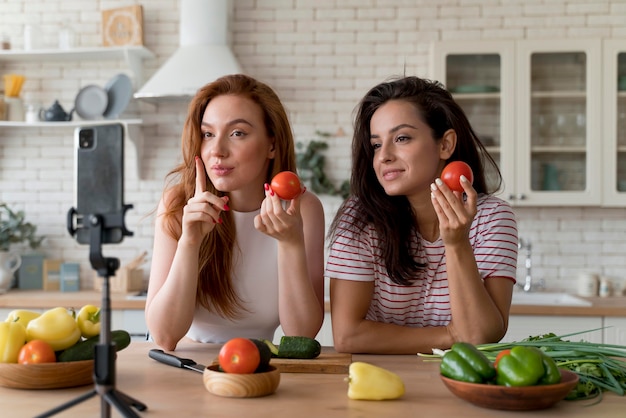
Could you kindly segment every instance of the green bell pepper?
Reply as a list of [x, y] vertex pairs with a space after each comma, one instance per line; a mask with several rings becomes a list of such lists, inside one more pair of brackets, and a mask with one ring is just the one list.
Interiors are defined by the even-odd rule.
[[536, 347], [514, 346], [507, 355], [502, 356], [499, 360], [497, 367], [497, 376], [496, 380], [498, 385], [511, 386], [530, 386], [540, 384], [552, 384], [560, 382], [560, 372], [553, 359], [548, 356]]
[[539, 384], [545, 385], [556, 384], [561, 382], [561, 375], [560, 370], [557, 365], [553, 358], [544, 353], [544, 352], [540, 350], [542, 355], [542, 361], [545, 371], [544, 376], [540, 379]]
[[451, 349], [444, 354], [440, 367], [440, 373], [444, 376], [456, 380], [474, 383], [482, 383], [492, 379], [496, 376], [496, 371], [493, 365], [481, 351], [471, 344], [463, 342], [457, 342], [452, 345]]

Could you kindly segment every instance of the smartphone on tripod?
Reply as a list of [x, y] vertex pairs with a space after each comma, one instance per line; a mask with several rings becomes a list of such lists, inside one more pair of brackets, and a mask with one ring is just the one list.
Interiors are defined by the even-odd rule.
[[75, 210], [74, 219], [75, 237], [78, 243], [85, 244], [90, 244], [89, 215], [95, 214], [101, 215], [107, 219], [115, 219], [119, 217], [123, 220], [121, 225], [106, 225], [102, 233], [102, 244], [121, 242], [126, 234], [123, 222], [124, 213], [129, 205], [124, 205], [124, 130], [122, 124], [105, 124], [101, 125], [76, 128], [74, 136], [75, 152]]

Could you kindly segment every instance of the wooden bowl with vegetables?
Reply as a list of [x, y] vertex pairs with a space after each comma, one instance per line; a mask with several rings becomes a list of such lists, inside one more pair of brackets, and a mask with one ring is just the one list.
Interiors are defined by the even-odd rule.
[[83, 361], [65, 362], [30, 364], [0, 363], [0, 386], [19, 389], [49, 389], [66, 388], [86, 385], [93, 383], [93, 374], [94, 360], [85, 360]]
[[280, 381], [280, 372], [273, 366], [269, 366], [267, 371], [261, 372], [240, 374], [236, 373], [228, 373], [220, 370], [220, 366], [216, 364], [206, 367], [203, 376], [203, 381], [206, 388], [212, 394], [224, 397], [230, 397], [243, 398], [267, 396], [275, 392], [279, 385]]
[[212, 394], [225, 397], [236, 397], [240, 398], [265, 396], [274, 393], [280, 382], [280, 371], [275, 367], [270, 365], [271, 353], [269, 346], [259, 339], [239, 338], [233, 338], [225, 343], [220, 350], [217, 363], [205, 368], [203, 375], [203, 381], [206, 388]]
[[443, 356], [440, 366], [441, 379], [447, 388], [455, 395], [478, 406], [495, 409], [512, 410], [534, 410], [548, 408], [566, 397], [579, 381], [579, 376], [574, 372], [559, 369], [555, 361], [545, 352], [536, 347], [520, 345], [501, 351], [493, 362], [474, 345], [463, 342], [456, 342]]
[[441, 376], [443, 383], [454, 395], [477, 406], [491, 409], [510, 410], [536, 410], [549, 408], [565, 398], [571, 390], [575, 387], [579, 380], [578, 375], [571, 371], [561, 370], [561, 382], [556, 384], [518, 387], [513, 387], [481, 383], [472, 383], [460, 381]]

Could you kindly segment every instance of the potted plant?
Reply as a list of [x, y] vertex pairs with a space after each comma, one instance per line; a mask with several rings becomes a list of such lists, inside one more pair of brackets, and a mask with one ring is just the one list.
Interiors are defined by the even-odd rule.
[[25, 222], [25, 213], [22, 211], [14, 211], [5, 203], [0, 203], [0, 293], [4, 293], [11, 287], [13, 280], [13, 275], [21, 264], [21, 255], [9, 251], [12, 244], [26, 243], [30, 248], [35, 249], [39, 247], [45, 237], [36, 235], [36, 226], [28, 222]]

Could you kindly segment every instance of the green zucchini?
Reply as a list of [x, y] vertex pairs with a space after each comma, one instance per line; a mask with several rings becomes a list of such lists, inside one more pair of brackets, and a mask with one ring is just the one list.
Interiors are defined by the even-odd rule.
[[[66, 362], [88, 360], [94, 359], [95, 347], [99, 342], [99, 335], [78, 342], [74, 345], [61, 352], [57, 357], [57, 362]], [[125, 348], [130, 344], [131, 340], [130, 334], [124, 330], [115, 330], [111, 332], [111, 342], [115, 344], [116, 351], [119, 351]]]
[[255, 373], [262, 372], [266, 371], [270, 363], [271, 358], [272, 354], [269, 347], [263, 341], [258, 339], [250, 338], [251, 341], [254, 342], [258, 349], [260, 354], [260, 361], [259, 365], [255, 371]]
[[278, 349], [277, 357], [281, 358], [302, 359], [312, 359], [318, 357], [321, 352], [321, 346], [319, 342], [312, 338], [300, 336], [282, 336]]

